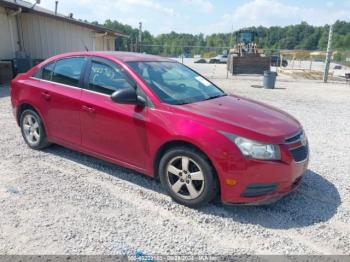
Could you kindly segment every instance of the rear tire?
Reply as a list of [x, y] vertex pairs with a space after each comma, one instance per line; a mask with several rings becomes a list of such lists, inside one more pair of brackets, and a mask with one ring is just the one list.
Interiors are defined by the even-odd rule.
[[159, 177], [162, 184], [168, 193], [176, 202], [192, 208], [197, 208], [206, 205], [216, 197], [218, 193], [218, 185], [215, 172], [208, 159], [204, 154], [197, 150], [190, 147], [181, 146], [183, 147], [176, 147], [167, 151], [162, 157], [159, 164]]
[[49, 146], [50, 144], [48, 141], [43, 123], [40, 117], [35, 111], [31, 109], [26, 109], [28, 110], [24, 110], [21, 114], [20, 121], [21, 132], [24, 139], [24, 140], [29, 147], [33, 149], [42, 149]]

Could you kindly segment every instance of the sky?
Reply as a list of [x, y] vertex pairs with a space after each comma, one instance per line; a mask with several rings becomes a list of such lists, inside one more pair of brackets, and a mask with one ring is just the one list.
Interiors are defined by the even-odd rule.
[[[337, 20], [341, 20], [350, 21], [350, 0], [253, 0], [134, 0], [59, 0], [58, 8], [58, 12], [67, 15], [73, 12], [74, 18], [92, 21], [97, 21], [102, 23], [107, 19], [116, 20], [122, 23], [137, 27], [139, 22], [143, 22], [143, 29], [148, 31], [155, 35], [166, 33], [173, 31], [180, 33], [207, 34], [224, 32], [225, 33], [245, 27], [252, 26], [273, 26], [277, 25], [281, 26], [297, 24], [303, 21], [313, 25], [321, 25], [333, 23]], [[46, 8], [54, 10], [55, 0], [41, 0], [40, 6]]]

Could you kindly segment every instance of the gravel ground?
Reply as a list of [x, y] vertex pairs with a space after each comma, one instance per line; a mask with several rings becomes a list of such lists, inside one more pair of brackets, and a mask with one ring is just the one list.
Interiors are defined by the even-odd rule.
[[349, 179], [350, 163], [349, 159], [350, 147], [350, 87], [342, 83], [323, 84], [315, 81], [293, 81], [285, 77], [279, 77], [276, 90], [266, 90], [260, 87], [263, 78], [256, 76], [227, 77], [223, 65], [190, 65], [203, 73], [228, 92], [232, 92], [277, 106], [297, 117], [303, 125], [309, 138], [311, 153], [311, 162], [303, 183], [298, 190], [273, 205], [261, 207], [226, 206], [213, 204], [199, 210], [190, 209], [173, 202], [160, 187], [159, 183], [133, 171], [116, 166], [56, 145], [42, 151], [30, 150], [23, 141], [11, 112], [10, 101], [7, 90], [0, 87], [0, 121], [1, 125], [0, 148], [0, 254], [133, 254], [137, 250], [147, 254], [313, 254], [350, 254], [350, 190]]

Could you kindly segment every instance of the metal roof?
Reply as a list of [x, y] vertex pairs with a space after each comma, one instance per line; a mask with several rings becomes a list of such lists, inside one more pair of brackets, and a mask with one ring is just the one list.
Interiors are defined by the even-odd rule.
[[41, 7], [33, 3], [21, 0], [0, 0], [0, 6], [2, 6], [11, 9], [16, 9], [21, 8], [23, 13], [32, 13], [44, 16], [63, 21], [81, 26], [87, 28], [94, 30], [99, 33], [106, 33], [110, 35], [117, 36], [128, 37], [130, 36], [115, 31], [104, 27], [92, 24], [63, 15], [58, 13], [56, 15], [55, 12]]
[[[93, 54], [95, 54], [99, 55], [99, 54], [117, 58], [118, 59], [125, 62], [139, 61], [140, 62], [174, 62], [175, 60], [168, 58], [160, 56], [148, 54], [138, 53], [134, 52], [118, 51], [94, 51]], [[89, 52], [90, 54], [93, 52]]]
[[56, 56], [52, 57], [45, 61], [53, 61], [64, 57], [77, 56], [97, 56], [107, 58], [114, 58], [120, 61], [127, 62], [177, 62], [174, 60], [169, 58], [153, 55], [138, 53], [133, 52], [117, 51], [82, 51], [78, 52], [71, 52], [60, 54]]

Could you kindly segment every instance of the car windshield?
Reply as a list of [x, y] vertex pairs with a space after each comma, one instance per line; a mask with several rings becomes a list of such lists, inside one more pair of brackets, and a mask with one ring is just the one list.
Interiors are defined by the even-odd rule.
[[129, 66], [140, 75], [162, 102], [178, 105], [192, 103], [215, 98], [226, 95], [223, 91], [198, 74], [182, 64], [175, 62], [128, 62]]

